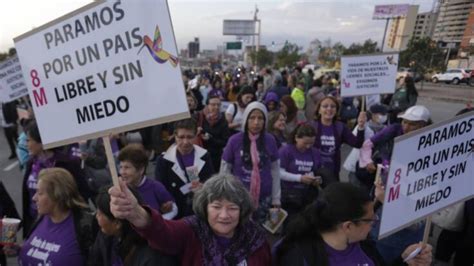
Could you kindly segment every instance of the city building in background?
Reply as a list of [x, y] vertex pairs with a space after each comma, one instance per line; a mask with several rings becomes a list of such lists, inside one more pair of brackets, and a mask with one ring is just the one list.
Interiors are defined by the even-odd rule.
[[196, 58], [200, 51], [200, 47], [199, 38], [195, 37], [193, 42], [189, 42], [188, 45], [188, 58]]
[[425, 12], [417, 15], [413, 33], [413, 38], [418, 39], [426, 37], [432, 38], [435, 26], [436, 25], [437, 13], [431, 12]]
[[417, 18], [418, 11], [419, 7], [418, 5], [410, 5], [406, 16], [392, 19], [390, 23], [390, 28], [386, 38], [385, 44], [384, 51], [401, 51], [406, 49], [409, 41], [413, 35]]
[[446, 47], [449, 43], [450, 46], [455, 46], [455, 48], [459, 48], [461, 42], [467, 25], [469, 15], [471, 11], [474, 6], [474, 0], [447, 0], [443, 1], [439, 1], [439, 12], [435, 28], [433, 35], [433, 40], [440, 42], [442, 47]]
[[474, 7], [472, 8], [471, 9], [470, 14], [468, 18], [463, 36], [461, 41], [460, 48], [460, 56], [465, 57], [465, 55], [470, 55], [468, 54], [474, 53]]

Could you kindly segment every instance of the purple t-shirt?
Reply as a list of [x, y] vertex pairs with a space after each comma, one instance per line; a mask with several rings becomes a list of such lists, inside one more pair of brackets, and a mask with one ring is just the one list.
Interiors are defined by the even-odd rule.
[[[243, 132], [236, 133], [229, 139], [222, 156], [222, 159], [228, 163], [232, 164], [232, 174], [240, 179], [246, 188], [249, 189], [252, 169], [251, 166], [245, 167], [243, 159]], [[264, 199], [271, 196], [272, 188], [271, 163], [279, 159], [278, 156], [278, 150], [275, 138], [271, 135], [265, 132], [264, 139], [267, 156], [265, 161], [260, 163], [264, 167], [260, 167], [261, 188], [260, 193], [260, 200]]]
[[323, 166], [333, 171], [333, 172], [337, 172], [336, 165], [334, 161], [334, 159], [336, 156], [336, 140], [335, 136], [336, 132], [334, 132], [334, 127], [332, 126], [333, 125], [329, 126], [322, 125], [322, 131], [320, 136], [321, 140], [320, 155], [321, 155], [322, 163]]
[[70, 214], [65, 220], [59, 223], [53, 223], [49, 216], [45, 215], [29, 237], [25, 242], [21, 250], [18, 259], [20, 266], [52, 265], [83, 266], [85, 263], [85, 259], [81, 252], [77, 241], [72, 214]]
[[177, 159], [181, 168], [181, 169], [185, 171], [187, 166], [188, 167], [193, 166], [194, 162], [194, 156], [195, 152], [194, 150], [190, 153], [185, 155], [181, 155], [178, 151], [177, 154]]
[[374, 262], [365, 254], [361, 248], [359, 243], [351, 243], [345, 250], [341, 251], [333, 248], [326, 244], [325, 243], [325, 248], [328, 255], [329, 263], [330, 266], [352, 266], [356, 265], [365, 266], [375, 266]]
[[[321, 158], [319, 152], [316, 148], [312, 147], [304, 152], [299, 152], [294, 144], [288, 144], [281, 147], [279, 151], [280, 165], [281, 168], [290, 173], [303, 175], [311, 172], [312, 173], [320, 167], [321, 163]], [[282, 180], [282, 188], [305, 188], [304, 184], [297, 182], [291, 182]]]
[[160, 213], [160, 206], [165, 203], [170, 201], [174, 201], [174, 199], [161, 182], [151, 179], [144, 177], [144, 179], [137, 189], [145, 204], [156, 210]]

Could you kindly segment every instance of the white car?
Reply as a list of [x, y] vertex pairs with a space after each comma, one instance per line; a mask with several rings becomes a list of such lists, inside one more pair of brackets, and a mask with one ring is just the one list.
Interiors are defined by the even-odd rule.
[[470, 70], [460, 69], [461, 68], [458, 68], [454, 69], [450, 69], [443, 73], [439, 73], [432, 76], [431, 81], [432, 79], [432, 82], [436, 83], [439, 81], [443, 81], [447, 83], [458, 84], [462, 82], [467, 82], [469, 79], [471, 75]]

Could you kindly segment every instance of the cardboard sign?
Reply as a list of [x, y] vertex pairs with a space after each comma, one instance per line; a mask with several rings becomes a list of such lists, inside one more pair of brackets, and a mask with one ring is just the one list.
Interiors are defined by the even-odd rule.
[[49, 148], [116, 133], [186, 118], [189, 116], [177, 53], [176, 43], [166, 0], [140, 0], [136, 1], [97, 1], [16, 38], [15, 42], [31, 99], [44, 147]]
[[395, 91], [398, 60], [398, 54], [394, 53], [388, 53], [384, 54], [355, 56], [347, 56], [341, 58], [341, 96], [343, 97], [376, 94], [392, 93]]
[[474, 196], [474, 184], [473, 180], [474, 166], [474, 111], [399, 137], [395, 140], [386, 187], [379, 237], [382, 238], [395, 232], [441, 209]]
[[20, 63], [18, 57], [14, 56], [0, 63], [0, 102], [9, 102], [15, 100], [24, 96], [28, 95], [28, 89], [24, 80]]

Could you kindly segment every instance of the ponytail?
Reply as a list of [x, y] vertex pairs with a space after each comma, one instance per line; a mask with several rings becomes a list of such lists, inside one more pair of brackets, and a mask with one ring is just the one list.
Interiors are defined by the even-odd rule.
[[371, 200], [366, 191], [351, 184], [338, 182], [328, 185], [321, 194], [319, 199], [306, 207], [294, 220], [290, 222], [286, 235], [277, 249], [277, 261], [280, 266], [282, 259], [290, 250], [297, 248], [303, 252], [305, 261], [310, 265], [317, 263], [319, 265], [329, 265], [328, 258], [325, 248], [325, 244], [322, 238], [321, 234], [327, 232], [332, 232], [336, 230], [338, 225], [345, 221], [349, 221], [363, 217], [366, 212], [365, 207]]

